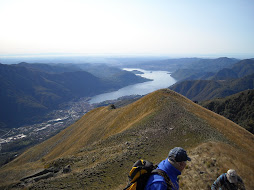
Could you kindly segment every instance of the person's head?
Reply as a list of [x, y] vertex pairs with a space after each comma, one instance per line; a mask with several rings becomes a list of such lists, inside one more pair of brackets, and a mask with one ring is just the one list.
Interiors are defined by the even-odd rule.
[[234, 169], [230, 169], [228, 170], [226, 175], [229, 182], [232, 183], [237, 183], [237, 174], [235, 170]]
[[171, 164], [177, 169], [182, 172], [185, 167], [186, 167], [187, 161], [191, 161], [191, 160], [188, 156], [186, 151], [182, 148], [180, 147], [176, 147], [172, 149], [171, 149], [168, 155], [168, 159]]

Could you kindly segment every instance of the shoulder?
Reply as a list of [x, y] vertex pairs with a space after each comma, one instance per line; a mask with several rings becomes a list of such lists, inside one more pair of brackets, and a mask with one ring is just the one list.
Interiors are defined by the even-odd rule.
[[224, 173], [220, 175], [219, 178], [224, 180], [227, 179], [226, 174], [227, 173]]
[[165, 182], [161, 181], [155, 181], [151, 183], [149, 185], [149, 182], [146, 186], [145, 190], [155, 190], [153, 189], [160, 190], [167, 190], [167, 184], [166, 186]]
[[221, 184], [223, 185], [223, 184], [228, 182], [226, 173], [224, 173], [220, 175], [218, 179]]
[[226, 174], [222, 174], [216, 179], [215, 183], [219, 183], [217, 182], [224, 183], [225, 182], [227, 178], [226, 179]]
[[164, 179], [161, 175], [157, 174], [152, 174], [149, 178], [148, 183], [162, 182], [164, 182]]
[[157, 174], [152, 174], [149, 178], [147, 182], [147, 186], [151, 186], [153, 184], [165, 183], [164, 178], [161, 176]]
[[239, 176], [237, 176], [237, 178], [238, 182], [243, 183], [243, 181], [241, 177]]

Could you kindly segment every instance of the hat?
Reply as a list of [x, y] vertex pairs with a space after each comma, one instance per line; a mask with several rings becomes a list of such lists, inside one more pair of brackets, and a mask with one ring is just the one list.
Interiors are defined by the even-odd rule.
[[168, 156], [169, 159], [172, 158], [177, 162], [188, 161], [186, 160], [191, 161], [191, 159], [187, 156], [187, 152], [182, 148], [180, 147], [176, 147], [172, 149], [171, 149]]
[[227, 172], [227, 178], [230, 183], [237, 183], [237, 174], [235, 170], [233, 169], [229, 169]]

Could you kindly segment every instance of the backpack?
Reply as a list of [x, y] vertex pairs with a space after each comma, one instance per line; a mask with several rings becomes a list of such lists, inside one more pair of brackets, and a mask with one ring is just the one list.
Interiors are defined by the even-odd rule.
[[145, 187], [150, 175], [155, 174], [161, 175], [167, 183], [168, 189], [172, 189], [172, 183], [170, 179], [166, 173], [163, 170], [157, 169], [157, 165], [155, 165], [151, 162], [146, 160], [140, 160], [137, 160], [132, 167], [132, 169], [130, 170], [128, 178], [129, 178], [129, 184], [123, 189], [126, 190], [143, 190]]

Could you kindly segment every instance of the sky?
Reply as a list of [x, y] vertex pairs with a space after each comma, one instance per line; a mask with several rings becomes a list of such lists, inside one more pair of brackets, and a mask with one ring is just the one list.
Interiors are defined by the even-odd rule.
[[254, 56], [254, 0], [0, 0], [0, 56], [17, 55], [29, 55], [70, 54], [99, 55], [115, 55], [186, 56], [218, 56], [241, 57], [249, 58]]

